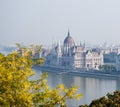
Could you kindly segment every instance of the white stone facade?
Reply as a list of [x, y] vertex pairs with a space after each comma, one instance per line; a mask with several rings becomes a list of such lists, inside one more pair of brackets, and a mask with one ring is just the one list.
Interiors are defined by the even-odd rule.
[[83, 45], [76, 46], [74, 41], [70, 35], [69, 31], [68, 30], [68, 34], [64, 41], [63, 46], [59, 45], [61, 44], [59, 42], [58, 45], [54, 47], [53, 48], [50, 54], [46, 57], [46, 61], [45, 64], [49, 66], [60, 66], [66, 68], [73, 68], [77, 69], [75, 68], [88, 69], [99, 69], [99, 66], [102, 65], [103, 65], [103, 53], [102, 55], [101, 51], [96, 51], [90, 50], [92, 51], [86, 50], [85, 46], [85, 42]]
[[104, 64], [103, 61], [103, 54], [101, 52], [95, 51], [88, 51], [86, 54], [86, 68], [89, 69], [95, 69], [99, 70], [99, 67]]

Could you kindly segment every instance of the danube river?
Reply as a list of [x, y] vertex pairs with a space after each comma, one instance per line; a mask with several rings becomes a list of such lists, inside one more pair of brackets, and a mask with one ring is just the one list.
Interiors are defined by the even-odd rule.
[[[73, 100], [71, 100], [67, 102], [68, 107], [78, 107], [79, 105], [88, 104], [93, 100], [100, 97], [105, 96], [109, 91], [110, 93], [116, 90], [120, 90], [120, 78], [109, 79], [103, 78], [87, 77], [78, 75], [70, 74], [66, 72], [61, 73], [49, 72], [48, 81], [49, 86], [52, 88], [56, 87], [58, 84], [63, 83], [66, 87], [70, 87], [73, 83], [75, 86], [79, 86], [81, 88], [77, 91], [83, 94], [83, 96], [79, 101]], [[42, 71], [36, 68], [33, 68], [33, 69], [36, 73], [37, 74], [33, 77], [31, 77], [35, 79], [39, 78], [39, 77], [42, 73]]]

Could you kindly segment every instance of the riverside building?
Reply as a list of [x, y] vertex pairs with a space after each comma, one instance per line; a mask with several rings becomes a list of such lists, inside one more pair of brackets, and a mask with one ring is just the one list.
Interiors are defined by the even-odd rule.
[[64, 40], [63, 45], [60, 44], [60, 42], [56, 45], [53, 46], [50, 52], [46, 57], [46, 59], [44, 65], [44, 66], [55, 67], [65, 68], [76, 69], [96, 69], [98, 70], [100, 65], [101, 67], [103, 64], [103, 54], [101, 50], [93, 49], [95, 50], [91, 49], [90, 50], [86, 49], [85, 43], [79, 45], [75, 45], [74, 39], [71, 36], [69, 30], [67, 36]]

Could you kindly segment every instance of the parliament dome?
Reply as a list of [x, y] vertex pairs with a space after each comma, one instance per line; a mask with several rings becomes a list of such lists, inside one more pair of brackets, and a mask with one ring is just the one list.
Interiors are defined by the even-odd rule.
[[73, 39], [70, 35], [69, 31], [68, 30], [68, 34], [64, 41], [64, 45], [74, 46], [75, 43]]

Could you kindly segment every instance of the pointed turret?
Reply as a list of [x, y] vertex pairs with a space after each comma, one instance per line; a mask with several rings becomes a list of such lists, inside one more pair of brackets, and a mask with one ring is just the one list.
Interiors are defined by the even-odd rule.
[[57, 62], [56, 62], [59, 66], [61, 63], [62, 52], [60, 42], [60, 40], [57, 44], [57, 51], [56, 49], [57, 53]]
[[58, 51], [61, 55], [61, 50], [60, 41], [58, 43]]
[[68, 28], [68, 37], [70, 37], [70, 33]]
[[85, 42], [85, 40], [83, 45], [85, 49], [86, 46]]

